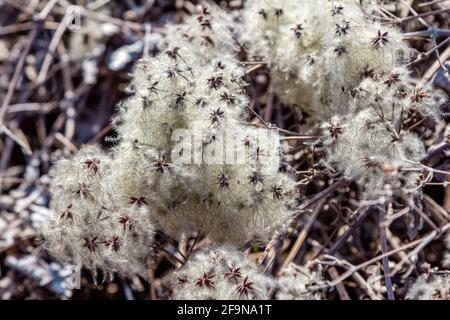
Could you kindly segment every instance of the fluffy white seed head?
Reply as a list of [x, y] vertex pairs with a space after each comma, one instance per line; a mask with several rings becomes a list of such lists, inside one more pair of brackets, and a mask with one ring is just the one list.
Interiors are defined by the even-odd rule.
[[385, 184], [390, 184], [393, 189], [401, 188], [413, 190], [417, 186], [417, 182], [421, 172], [416, 170], [418, 166], [410, 161], [419, 162], [425, 155], [423, 144], [417, 136], [407, 132], [402, 132], [397, 135], [394, 130], [378, 118], [374, 111], [368, 109], [344, 118], [335, 117], [323, 126], [325, 139], [323, 143], [326, 154], [322, 162], [331, 174], [342, 174], [350, 180], [355, 180], [369, 195], [373, 191], [383, 189]]
[[440, 106], [445, 102], [446, 98], [443, 94], [428, 86], [419, 89], [414, 87], [408, 80], [409, 75], [400, 68], [395, 70], [389, 75], [382, 76], [369, 70], [366, 76], [354, 90], [349, 104], [351, 112], [346, 115], [333, 117], [323, 124], [325, 158], [323, 162], [331, 172], [339, 173], [353, 180], [357, 180], [365, 191], [373, 191], [381, 188], [388, 183], [394, 188], [406, 188], [412, 192], [420, 190], [418, 183], [421, 171], [419, 163], [425, 155], [425, 149], [422, 142], [413, 130], [416, 124], [428, 119], [438, 121], [441, 115]]
[[[239, 64], [238, 60], [226, 51], [232, 36], [218, 11], [212, 11], [206, 15], [211, 26], [217, 25], [219, 29], [198, 27], [202, 19], [190, 19], [178, 28], [189, 30], [200, 29], [211, 34], [220, 50], [220, 54], [211, 49], [204, 53], [197, 42], [178, 37], [179, 33], [169, 35], [162, 46], [166, 49], [156, 57], [144, 57], [136, 66], [130, 88], [133, 94], [121, 105], [116, 121], [120, 144], [115, 148], [112, 173], [115, 184], [114, 196], [119, 199], [126, 199], [131, 196], [145, 198], [149, 204], [145, 206], [161, 230], [173, 237], [178, 238], [184, 233], [198, 233], [210, 236], [216, 242], [240, 243], [251, 240], [265, 240], [270, 238], [275, 230], [281, 231], [291, 220], [296, 193], [293, 180], [284, 173], [279, 172], [278, 132], [249, 125], [246, 121], [248, 98], [243, 89], [245, 71]], [[180, 131], [188, 136], [181, 146], [175, 135]], [[187, 161], [177, 161], [181, 152]], [[224, 155], [216, 158], [220, 149]]]
[[411, 287], [410, 287], [405, 299], [412, 300], [450, 300], [450, 278], [448, 274], [441, 275], [429, 273], [425, 273], [420, 275], [414, 283]]
[[166, 281], [173, 290], [173, 298], [178, 299], [219, 300], [225, 300], [236, 299], [240, 300], [251, 299], [269, 299], [269, 291], [272, 285], [272, 280], [261, 273], [254, 264], [250, 261], [239, 251], [231, 247], [221, 246], [223, 247], [207, 247], [198, 252], [178, 271], [176, 271], [169, 276]]
[[260, 57], [269, 64], [271, 71], [271, 79], [277, 93], [285, 103], [296, 106], [310, 114], [313, 118], [327, 119], [332, 115], [348, 113], [348, 102], [351, 97], [351, 91], [358, 85], [365, 70], [372, 70], [379, 74], [389, 74], [393, 69], [403, 65], [409, 54], [409, 49], [403, 42], [398, 30], [391, 27], [378, 25], [367, 18], [359, 2], [355, 0], [331, 1], [324, 0], [314, 1], [303, 0], [299, 1], [289, 0], [268, 1], [252, 0], [247, 2], [244, 11], [244, 41], [252, 55]]
[[[115, 146], [102, 175], [92, 177], [70, 172], [74, 161], [81, 161], [87, 151], [81, 151], [74, 159], [61, 161], [52, 189], [53, 203], [61, 203], [56, 211], [60, 212], [72, 202], [72, 189], [84, 183], [93, 197], [81, 200], [83, 209], [89, 206], [89, 220], [97, 221], [110, 213], [142, 220], [141, 225], [153, 224], [169, 236], [178, 239], [185, 234], [205, 235], [220, 243], [242, 243], [252, 240], [269, 240], [275, 231], [282, 231], [289, 223], [295, 211], [296, 190], [294, 180], [279, 170], [279, 137], [276, 131], [250, 125], [245, 121], [248, 98], [244, 90], [244, 70], [234, 56], [230, 20], [216, 8], [201, 11], [198, 17], [189, 19], [182, 25], [168, 27], [168, 34], [161, 46], [162, 52], [154, 57], [144, 57], [136, 64], [129, 88], [130, 96], [120, 104], [114, 123], [118, 135]], [[209, 35], [215, 46], [201, 46], [199, 35]], [[105, 231], [98, 236], [96, 230], [89, 236], [99, 242]], [[90, 260], [82, 262], [93, 268], [97, 264]], [[99, 157], [107, 157], [98, 150], [92, 150]], [[185, 38], [183, 32], [193, 32], [191, 37]], [[224, 151], [224, 157], [217, 157], [219, 150]], [[99, 230], [108, 228], [97, 223]], [[230, 150], [233, 158], [225, 158]], [[185, 31], [171, 33], [177, 28]], [[69, 176], [67, 181], [63, 180], [64, 174]], [[87, 235], [77, 235], [84, 240]], [[105, 221], [117, 221], [115, 217]]]
[[326, 156], [323, 163], [330, 171], [358, 181], [363, 189], [370, 191], [381, 188], [387, 183], [396, 188], [405, 187], [412, 191], [418, 190], [416, 183], [421, 168], [416, 163], [424, 157], [424, 147], [418, 137], [408, 131], [420, 121], [429, 118], [437, 121], [441, 117], [440, 107], [446, 100], [446, 95], [428, 86], [416, 87], [407, 66], [411, 49], [403, 42], [401, 33], [396, 28], [379, 24], [369, 19], [365, 11], [367, 3], [361, 5], [360, 1], [350, 0], [335, 1], [249, 0], [244, 9], [244, 40], [251, 54], [267, 62], [271, 71], [271, 82], [279, 96], [285, 103], [296, 106], [310, 115], [310, 119], [324, 121], [326, 138], [324, 143]]
[[281, 300], [323, 300], [323, 293], [319, 290], [315, 289], [314, 286], [318, 286], [323, 284], [324, 280], [321, 273], [321, 270], [316, 271], [304, 266], [299, 266], [291, 262], [283, 271], [279, 278], [277, 280], [277, 288], [276, 299]]
[[111, 195], [111, 182], [108, 178], [111, 174], [112, 160], [96, 146], [89, 145], [83, 147], [73, 158], [60, 160], [55, 166], [52, 173], [53, 181], [50, 190], [52, 196], [51, 207], [55, 213], [55, 217], [43, 227], [42, 234], [45, 246], [55, 257], [63, 261], [85, 267], [95, 274], [99, 269], [110, 275], [117, 272], [125, 275], [138, 274], [144, 274], [150, 260], [154, 228], [148, 216], [140, 212], [137, 207], [125, 207], [114, 201]]
[[241, 25], [237, 23], [233, 12], [226, 12], [213, 3], [204, 1], [203, 4], [198, 6], [196, 15], [190, 16], [182, 23], [172, 24], [168, 24], [165, 28], [164, 32], [166, 36], [157, 46], [163, 51], [169, 49], [172, 45], [184, 46], [188, 45], [190, 47], [192, 54], [196, 55], [198, 59], [207, 62], [217, 58], [225, 54], [237, 54], [239, 49], [236, 37], [240, 32]]

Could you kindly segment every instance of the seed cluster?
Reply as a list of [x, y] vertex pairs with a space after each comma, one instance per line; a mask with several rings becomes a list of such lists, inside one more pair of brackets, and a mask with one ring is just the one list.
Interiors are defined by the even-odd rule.
[[[278, 132], [270, 127], [257, 126], [247, 122], [248, 97], [245, 90], [245, 71], [237, 57], [239, 47], [236, 39], [240, 37], [250, 55], [267, 62], [275, 91], [283, 102], [307, 114], [307, 130], [322, 133], [318, 145], [325, 156], [319, 161], [329, 175], [339, 175], [356, 182], [369, 198], [386, 188], [416, 195], [430, 176], [423, 177], [421, 160], [426, 156], [425, 147], [415, 131], [422, 121], [440, 121], [439, 107], [445, 100], [444, 95], [429, 86], [415, 86], [407, 66], [410, 51], [397, 29], [369, 21], [362, 5], [356, 0], [329, 1], [325, 0], [248, 0], [242, 12], [244, 24], [237, 23], [234, 17], [214, 7], [200, 7], [198, 14], [177, 25], [168, 25], [157, 55], [144, 57], [135, 64], [128, 98], [121, 102], [113, 122], [117, 134], [114, 147], [107, 153], [92, 145], [83, 146], [72, 158], [58, 161], [52, 173], [53, 181], [50, 190], [55, 215], [42, 231], [46, 247], [59, 259], [87, 267], [94, 273], [99, 269], [110, 275], [114, 273], [146, 275], [153, 253], [155, 231], [159, 231], [176, 241], [191, 236], [206, 237], [215, 244], [196, 252], [180, 269], [166, 277], [176, 299], [267, 299], [274, 291], [278, 299], [321, 299], [319, 288], [323, 283], [321, 272], [290, 264], [276, 282], [265, 276], [235, 248], [248, 242], [267, 241], [276, 233], [284, 232], [297, 212], [299, 197], [294, 179], [286, 173], [281, 158]], [[422, 296], [422, 278], [411, 289], [410, 297]], [[438, 278], [434, 287], [448, 286], [447, 278]], [[435, 291], [426, 293], [427, 297], [441, 297], [443, 292], [440, 288], [437, 296]]]
[[245, 256], [237, 250], [231, 247], [221, 246], [223, 247], [207, 247], [198, 252], [189, 261], [189, 262], [178, 271], [173, 273], [167, 278], [166, 282], [169, 287], [173, 289], [175, 299], [217, 300], [242, 299], [268, 299], [270, 289], [274, 285], [271, 279], [261, 274], [253, 263], [247, 260]]
[[115, 201], [112, 192], [111, 167], [112, 159], [95, 146], [90, 145], [82, 147], [73, 158], [59, 161], [53, 170], [52, 174], [54, 178], [50, 191], [52, 195], [51, 207], [55, 213], [55, 218], [43, 227], [42, 234], [47, 249], [58, 259], [88, 268], [95, 275], [98, 269], [105, 271], [105, 275], [111, 275], [116, 272], [126, 275], [139, 273], [144, 275], [151, 259], [153, 238], [155, 230], [149, 216], [142, 214], [141, 206], [145, 205], [145, 199], [131, 197], [121, 203]]
[[431, 272], [425, 273], [419, 276], [416, 280], [411, 286], [406, 296], [406, 299], [411, 300], [450, 300], [450, 277], [446, 274], [434, 274], [432, 270]]
[[314, 285], [317, 287], [324, 284], [324, 280], [321, 274], [321, 271], [314, 271], [307, 267], [295, 265], [294, 263], [290, 263], [283, 271], [279, 278], [277, 280], [277, 288], [276, 299], [281, 300], [319, 300], [323, 299], [323, 293], [318, 289], [314, 289]]
[[[161, 51], [158, 55], [144, 57], [136, 63], [128, 90], [131, 95], [118, 106], [118, 113], [113, 122], [117, 135], [114, 147], [108, 156], [95, 146], [84, 146], [72, 159], [64, 159], [57, 163], [51, 190], [53, 208], [57, 214], [43, 232], [47, 245], [61, 260], [73, 260], [94, 270], [99, 268], [113, 272], [129, 266], [129, 271], [145, 274], [146, 263], [135, 259], [146, 260], [151, 246], [151, 239], [156, 229], [176, 240], [186, 236], [208, 236], [213, 242], [239, 244], [249, 241], [265, 241], [288, 226], [294, 214], [297, 202], [294, 180], [280, 169], [279, 156], [279, 136], [275, 130], [249, 125], [246, 121], [248, 99], [243, 88], [245, 71], [234, 56], [231, 44], [232, 32], [227, 26], [220, 11], [203, 8], [197, 17], [193, 17], [181, 25], [168, 27], [168, 35], [160, 45]], [[191, 37], [179, 32], [169, 33], [174, 29], [192, 32]], [[206, 37], [213, 43], [212, 47], [201, 40]], [[206, 277], [201, 285], [207, 286], [210, 280]]]
[[[332, 116], [346, 114], [352, 110], [348, 102], [352, 100], [351, 92], [358, 86], [365, 69], [378, 74], [389, 74], [391, 70], [403, 65], [408, 58], [410, 50], [402, 40], [399, 30], [392, 27], [378, 24], [373, 21], [369, 21], [359, 2], [355, 0], [332, 1], [324, 0], [315, 1], [303, 0], [298, 1], [290, 0], [251, 0], [246, 2], [243, 14], [244, 25], [243, 41], [247, 44], [248, 50], [253, 56], [258, 57], [269, 64], [271, 73], [271, 80], [278, 95], [286, 104], [298, 107], [312, 118], [326, 121]], [[258, 14], [262, 10], [268, 14], [265, 18]], [[277, 10], [282, 10], [283, 14], [279, 16], [274, 15]], [[301, 26], [301, 33], [298, 32], [297, 26]]]
[[[418, 163], [425, 155], [424, 146], [413, 130], [418, 122], [427, 120], [438, 121], [440, 117], [439, 107], [445, 102], [445, 95], [430, 87], [416, 87], [407, 66], [411, 51], [396, 28], [371, 21], [366, 13], [370, 9], [353, 0], [333, 1], [299, 1], [287, 0], [271, 1], [247, 1], [244, 11], [244, 39], [250, 52], [269, 64], [274, 89], [285, 103], [291, 105], [308, 114], [312, 124], [317, 120], [324, 122], [321, 143], [325, 156], [322, 162], [329, 173], [343, 175], [350, 180], [356, 180], [367, 195], [389, 183], [393, 189], [405, 188], [410, 192], [419, 192], [423, 182], [420, 178], [421, 167]], [[277, 10], [284, 12], [281, 16], [274, 15]], [[262, 10], [268, 14], [260, 16]], [[297, 27], [301, 24], [301, 33]]]
[[[293, 180], [279, 170], [277, 163], [279, 154], [278, 145], [270, 140], [271, 130], [250, 126], [244, 121], [248, 99], [243, 90], [243, 70], [232, 56], [223, 55], [206, 63], [202, 57], [201, 61], [189, 50], [190, 46], [173, 43], [168, 50], [155, 57], [144, 57], [136, 66], [132, 85], [133, 95], [122, 105], [116, 120], [120, 143], [114, 150], [115, 158], [112, 164], [112, 174], [115, 178], [114, 194], [118, 201], [131, 197], [144, 197], [146, 209], [160, 229], [174, 238], [178, 238], [183, 233], [209, 235], [216, 241], [238, 243], [254, 239], [270, 238], [272, 232], [288, 221], [292, 211], [291, 204], [294, 194]], [[191, 141], [180, 142], [173, 137], [180, 129]], [[244, 155], [244, 161], [240, 163], [234, 158], [238, 155]], [[273, 193], [273, 188], [278, 188], [277, 197]], [[214, 19], [210, 18], [210, 25], [214, 26]], [[182, 164], [177, 158], [187, 159]], [[146, 107], [145, 101], [150, 101], [150, 107]]]

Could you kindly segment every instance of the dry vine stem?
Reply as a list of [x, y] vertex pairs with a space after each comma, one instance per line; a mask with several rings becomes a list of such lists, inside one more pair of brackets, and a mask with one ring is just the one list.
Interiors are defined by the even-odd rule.
[[[399, 271], [406, 261], [428, 244], [434, 239], [438, 236], [450, 229], [450, 222], [440, 229], [440, 234], [436, 230], [431, 232], [427, 236], [413, 241], [407, 244], [403, 245], [396, 249], [387, 252], [358, 265], [354, 266], [344, 273], [337, 278], [327, 284], [324, 288], [328, 287], [332, 287], [343, 281], [356, 272], [386, 257], [388, 257], [400, 251], [406, 250], [412, 247], [416, 247], [408, 254], [407, 259], [402, 260], [391, 272], [391, 276], [395, 275]], [[324, 258], [327, 258], [327, 255], [324, 255]], [[330, 257], [334, 258], [333, 256]]]

